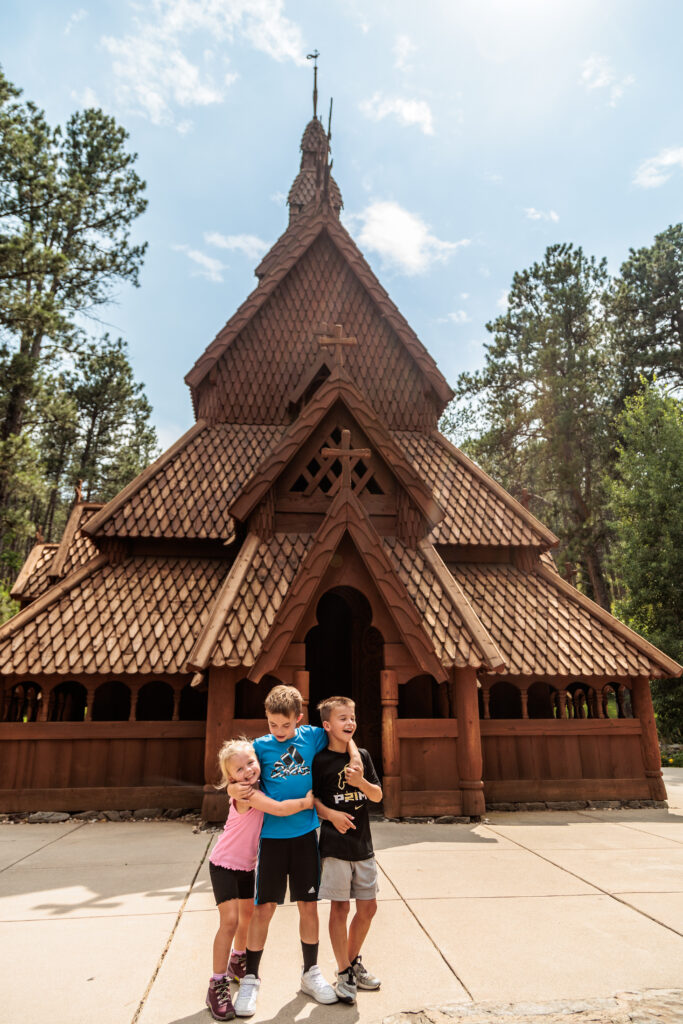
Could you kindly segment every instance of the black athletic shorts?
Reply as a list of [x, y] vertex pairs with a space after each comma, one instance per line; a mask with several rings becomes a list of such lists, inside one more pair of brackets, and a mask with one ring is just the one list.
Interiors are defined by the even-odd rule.
[[254, 895], [254, 888], [255, 872], [225, 868], [210, 862], [209, 864], [210, 876], [216, 903], [218, 905], [231, 899], [252, 899]]
[[320, 861], [318, 851], [317, 832], [314, 830], [304, 835], [290, 838], [261, 838], [256, 873], [255, 904], [261, 904], [274, 902], [280, 904], [284, 902], [288, 879], [289, 881], [290, 901], [317, 902], [320, 879]]

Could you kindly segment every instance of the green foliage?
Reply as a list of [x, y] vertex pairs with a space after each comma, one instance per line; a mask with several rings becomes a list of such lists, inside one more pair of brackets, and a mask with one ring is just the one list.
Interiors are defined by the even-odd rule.
[[571, 245], [554, 245], [547, 250], [542, 262], [514, 275], [506, 312], [486, 327], [494, 339], [486, 348], [486, 363], [483, 371], [458, 377], [455, 400], [469, 404], [469, 417], [475, 407], [486, 425], [482, 433], [466, 442], [466, 451], [517, 497], [525, 489], [530, 493], [532, 510], [555, 530], [563, 543], [566, 558], [585, 567], [590, 594], [604, 606], [609, 598], [603, 572], [604, 532], [599, 511], [603, 501], [603, 468], [609, 456], [610, 384], [611, 375], [609, 348], [606, 342], [604, 297], [608, 282], [605, 262], [586, 257], [581, 249]]
[[[620, 437], [614, 474], [608, 485], [611, 525], [615, 538], [610, 559], [614, 574], [621, 582], [624, 594], [615, 604], [615, 613], [655, 645], [680, 662], [683, 658], [683, 594], [681, 590], [683, 575], [683, 403], [657, 386], [643, 381], [642, 392], [628, 399], [616, 423]], [[683, 739], [683, 682], [666, 680], [652, 684], [659, 731], [668, 739]]]
[[0, 626], [19, 610], [19, 603], [11, 599], [9, 590], [10, 589], [0, 582]]
[[115, 286], [123, 280], [137, 286], [146, 245], [131, 240], [131, 224], [145, 210], [144, 183], [133, 169], [137, 156], [126, 151], [127, 133], [113, 118], [94, 108], [73, 113], [64, 127], [50, 127], [43, 112], [30, 102], [21, 102], [20, 93], [0, 72], [0, 367], [3, 383], [0, 399], [0, 556], [5, 562], [16, 554], [17, 527], [14, 521], [19, 507], [30, 518], [34, 510], [17, 496], [25, 491], [24, 483], [16, 478], [15, 447], [40, 416], [41, 390], [50, 376], [62, 372], [64, 356], [84, 346], [83, 316], [110, 300]]
[[652, 246], [631, 251], [611, 289], [610, 307], [616, 346], [619, 356], [617, 367], [621, 398], [639, 391], [641, 374], [651, 380], [656, 375], [661, 382], [677, 386], [683, 382], [683, 225], [679, 223], [656, 235]]

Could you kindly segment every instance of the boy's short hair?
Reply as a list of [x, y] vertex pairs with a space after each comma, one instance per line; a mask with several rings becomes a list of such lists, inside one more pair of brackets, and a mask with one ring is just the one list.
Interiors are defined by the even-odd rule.
[[332, 696], [326, 698], [317, 705], [317, 709], [320, 714], [321, 722], [329, 721], [333, 710], [338, 707], [347, 706], [355, 709], [355, 703], [351, 698], [344, 696]]
[[265, 700], [265, 708], [266, 714], [280, 714], [288, 717], [294, 714], [298, 717], [303, 712], [303, 700], [300, 691], [292, 686], [281, 684], [271, 689]]

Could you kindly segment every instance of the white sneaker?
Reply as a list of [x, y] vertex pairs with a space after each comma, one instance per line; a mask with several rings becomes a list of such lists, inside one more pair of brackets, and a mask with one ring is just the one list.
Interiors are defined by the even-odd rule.
[[334, 985], [334, 989], [339, 1001], [349, 1004], [355, 1003], [357, 995], [357, 986], [356, 979], [353, 968], [350, 967], [345, 970], [337, 973], [337, 979]]
[[306, 972], [302, 972], [300, 987], [303, 992], [322, 1004], [331, 1004], [338, 1001], [337, 995], [331, 985], [326, 982], [322, 974], [318, 965], [315, 965]]
[[238, 993], [234, 1002], [234, 1008], [236, 1016], [243, 1017], [250, 1017], [254, 1015], [260, 986], [260, 979], [256, 978], [253, 974], [248, 974], [241, 980]]

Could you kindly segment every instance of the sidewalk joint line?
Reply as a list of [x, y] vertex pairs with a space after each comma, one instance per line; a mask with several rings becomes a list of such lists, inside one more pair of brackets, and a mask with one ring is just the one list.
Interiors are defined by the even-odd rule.
[[378, 861], [377, 866], [387, 880], [397, 892], [400, 900], [417, 923], [444, 963], [466, 993], [470, 1000], [474, 1003], [474, 998], [472, 993], [462, 979], [455, 970], [406, 900], [396, 885]]
[[[620, 898], [617, 894], [609, 892], [593, 882], [590, 882], [576, 873], [556, 863], [549, 858], [544, 856], [538, 851], [525, 846], [518, 841], [509, 837], [505, 837], [520, 847], [536, 856], [540, 859], [573, 877], [604, 895], [650, 920], [657, 925], [670, 931], [679, 937], [683, 937], [683, 933], [671, 926], [659, 920], [652, 915], [634, 906], [624, 899]], [[635, 890], [627, 890], [630, 892], [635, 892]]]
[[170, 947], [175, 934], [199, 873], [202, 867], [214, 838], [214, 834], [212, 832], [209, 837], [203, 854], [193, 876], [185, 896], [177, 913], [175, 922], [153, 973], [130, 1024], [136, 1024], [158, 975]]
[[[668, 842], [673, 842], [683, 846], [683, 840], [674, 837], [670, 838], [659, 836], [658, 834], [642, 828], [637, 828], [635, 823], [628, 820], [620, 820], [611, 822], [601, 817], [596, 822], [606, 824], [614, 824], [622, 826], [628, 829], [651, 837], [654, 839], [663, 839]], [[576, 813], [583, 814], [588, 818], [591, 811], [581, 810]], [[640, 824], [652, 824], [656, 825], [658, 821], [650, 822], [646, 821], [638, 823]], [[596, 821], [593, 817], [588, 820]], [[675, 822], [672, 824], [680, 824], [680, 822]], [[646, 850], [651, 847], [645, 847]]]
[[45, 849], [49, 846], [70, 835], [84, 826], [87, 822], [80, 822], [73, 828], [48, 842], [27, 854], [1, 869], [0, 868], [0, 873], [4, 872]]

